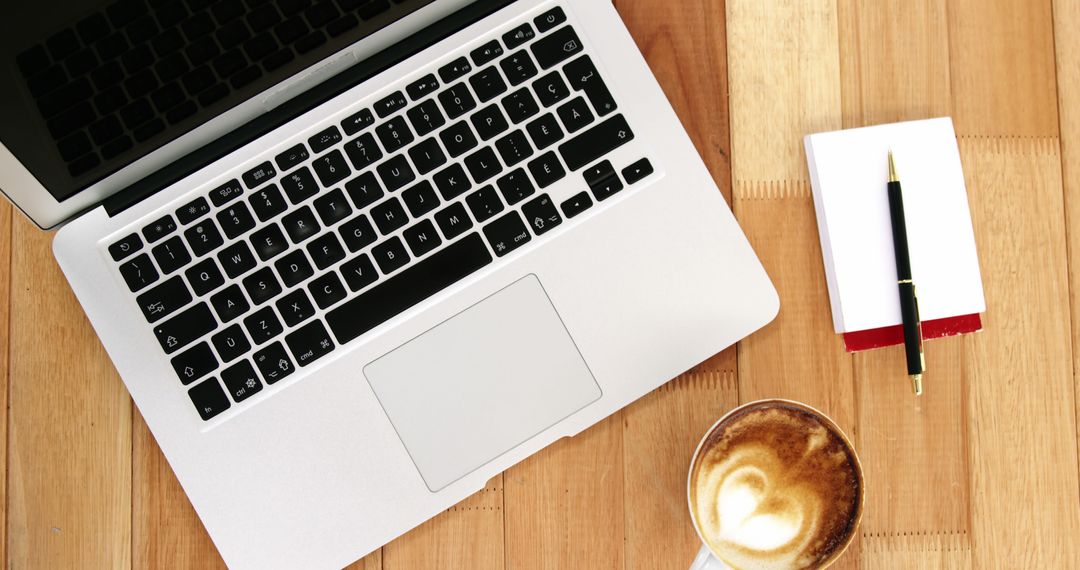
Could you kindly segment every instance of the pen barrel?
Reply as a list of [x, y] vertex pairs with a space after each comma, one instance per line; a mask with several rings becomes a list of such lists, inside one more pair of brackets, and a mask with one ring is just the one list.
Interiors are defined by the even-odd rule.
[[909, 280], [898, 283], [907, 367], [909, 375], [922, 374], [924, 370], [921, 327], [916, 289], [914, 284]]
[[895, 258], [896, 262], [898, 280], [912, 280], [908, 240], [901, 187], [899, 182], [889, 182], [888, 191]]

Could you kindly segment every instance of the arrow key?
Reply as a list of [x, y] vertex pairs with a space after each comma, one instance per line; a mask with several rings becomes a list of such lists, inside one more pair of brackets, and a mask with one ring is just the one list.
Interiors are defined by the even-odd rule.
[[182, 383], [186, 385], [198, 380], [217, 369], [219, 365], [208, 343], [204, 342], [173, 358], [171, 362]]

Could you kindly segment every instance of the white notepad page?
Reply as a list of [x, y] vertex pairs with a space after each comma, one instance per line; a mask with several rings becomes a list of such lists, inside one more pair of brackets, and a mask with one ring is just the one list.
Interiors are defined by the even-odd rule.
[[839, 333], [860, 331], [901, 324], [901, 320], [887, 191], [889, 150], [893, 151], [903, 190], [913, 278], [917, 289], [921, 317], [924, 321], [985, 312], [985, 303], [973, 229], [958, 146], [951, 118], [943, 118], [808, 135], [805, 143], [835, 329]]

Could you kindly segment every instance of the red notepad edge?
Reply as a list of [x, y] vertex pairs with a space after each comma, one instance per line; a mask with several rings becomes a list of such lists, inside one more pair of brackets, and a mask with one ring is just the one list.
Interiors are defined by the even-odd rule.
[[[903, 344], [903, 329], [901, 325], [880, 328], [846, 333], [843, 334], [846, 350], [850, 352], [858, 352], [896, 345]], [[982, 330], [981, 314], [971, 314], [922, 322], [922, 332], [924, 340], [955, 336], [975, 332]]]

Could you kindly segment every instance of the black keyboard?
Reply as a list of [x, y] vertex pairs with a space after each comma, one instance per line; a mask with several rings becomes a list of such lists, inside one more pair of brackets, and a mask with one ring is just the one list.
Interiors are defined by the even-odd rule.
[[[647, 177], [654, 170], [647, 158], [616, 167], [606, 155], [635, 138], [631, 128], [561, 8], [554, 8], [377, 100], [375, 104], [321, 130], [268, 161], [240, 168], [236, 178], [168, 212], [149, 217], [153, 221], [107, 248], [162, 347], [204, 421], [214, 417], [475, 272], [543, 238], [564, 222]], [[581, 176], [589, 190], [558, 204], [543, 190], [570, 175]]]
[[71, 176], [87, 174], [170, 130], [188, 129], [223, 109], [223, 104], [239, 101], [377, 30], [384, 22], [399, 18], [432, 0], [311, 0], [148, 0], [118, 0], [99, 12], [89, 14], [72, 27], [59, 31], [16, 56], [21, 75]]

